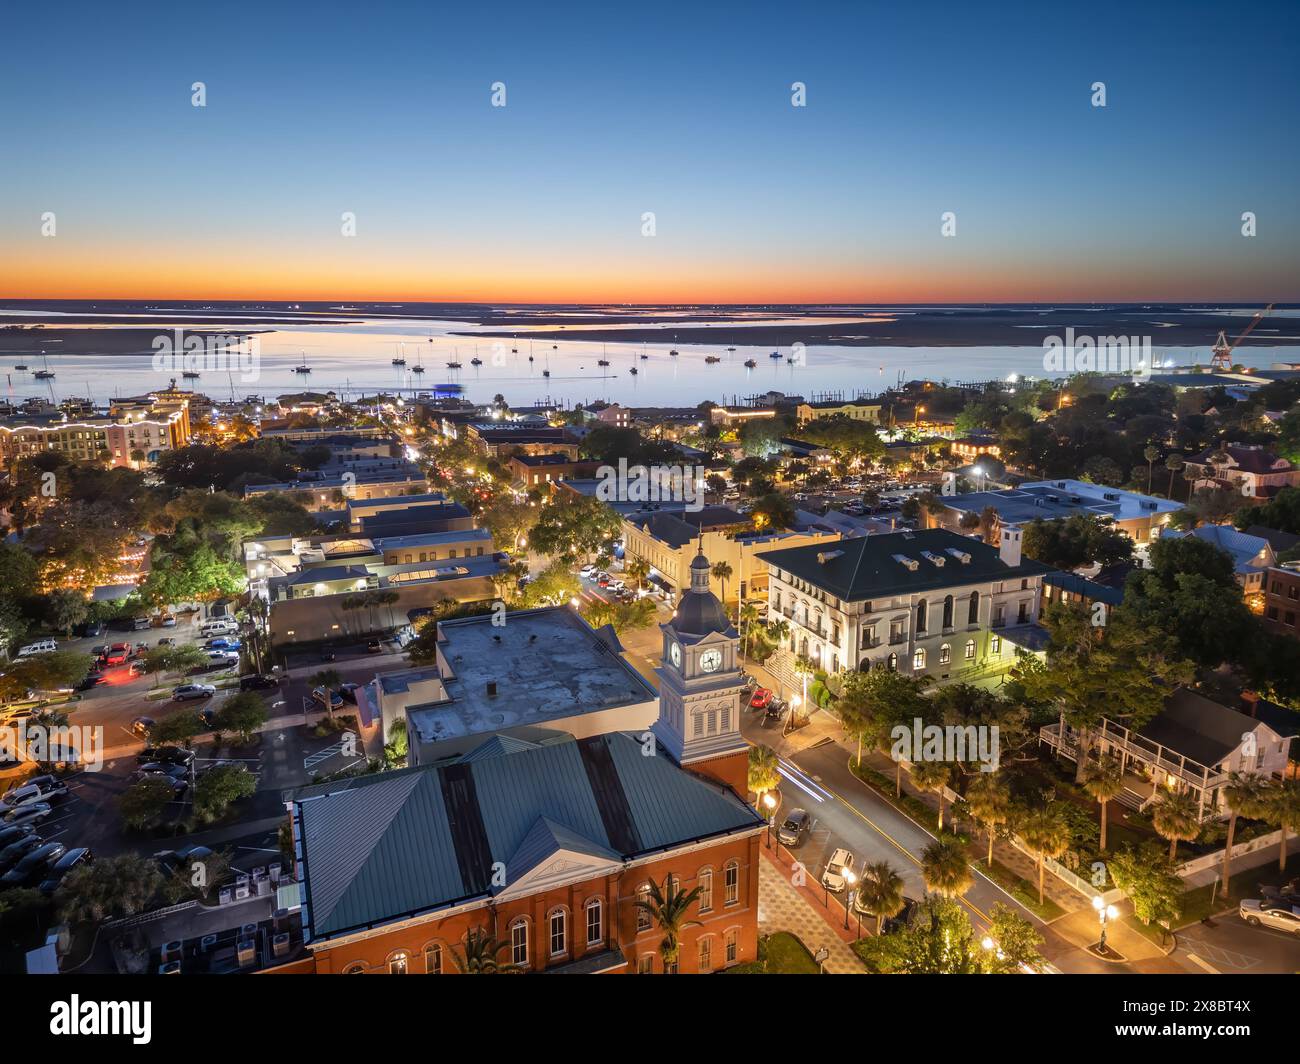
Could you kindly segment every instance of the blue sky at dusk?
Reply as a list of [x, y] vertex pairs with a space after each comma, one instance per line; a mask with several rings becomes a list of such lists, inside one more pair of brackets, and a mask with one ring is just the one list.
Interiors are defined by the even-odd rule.
[[[0, 178], [0, 297], [344, 298], [631, 301], [1295, 300], [1300, 297], [1300, 61], [1300, 4], [1044, 4], [473, 5], [22, 5], [6, 14], [6, 62], [0, 69], [0, 129], [7, 149]], [[1242, 211], [1257, 213], [1258, 236], [1240, 236]], [[206, 82], [207, 108], [190, 106], [192, 82]], [[357, 237], [340, 236], [341, 212], [356, 213]], [[940, 236], [941, 212], [956, 212], [957, 236]], [[793, 81], [807, 83], [807, 107], [790, 106]], [[1092, 82], [1106, 82], [1107, 107], [1090, 106]], [[490, 85], [505, 82], [507, 107], [490, 106]], [[56, 213], [57, 237], [40, 235], [44, 211]], [[656, 213], [656, 236], [640, 235], [644, 211]]]

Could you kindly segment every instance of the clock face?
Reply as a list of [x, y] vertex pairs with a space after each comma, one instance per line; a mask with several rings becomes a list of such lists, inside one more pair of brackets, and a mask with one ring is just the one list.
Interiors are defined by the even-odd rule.
[[700, 657], [699, 662], [702, 671], [707, 672], [712, 672], [718, 669], [722, 663], [722, 652], [717, 649], [713, 649], [704, 652]]
[[680, 645], [676, 643], [671, 643], [669, 652], [672, 663], [676, 666], [680, 666], [681, 662], [682, 654]]

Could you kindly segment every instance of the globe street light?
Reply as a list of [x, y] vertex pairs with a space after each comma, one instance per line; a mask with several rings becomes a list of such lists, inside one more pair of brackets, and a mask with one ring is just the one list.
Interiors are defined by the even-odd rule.
[[856, 882], [856, 876], [850, 869], [845, 869], [843, 875], [847, 890], [845, 905], [845, 917], [844, 928], [847, 932], [849, 928], [849, 911], [850, 907], [853, 903], [856, 892], [854, 885]]
[[1119, 915], [1118, 910], [1115, 906], [1106, 904], [1099, 894], [1093, 897], [1092, 902], [1093, 908], [1097, 911], [1100, 927], [1100, 937], [1098, 945], [1098, 952], [1104, 955], [1107, 951], [1106, 938], [1108, 921], [1116, 919]]
[[768, 821], [767, 830], [767, 848], [772, 849], [772, 827], [774, 819], [774, 811], [777, 803], [775, 798], [769, 790], [763, 797], [762, 802], [766, 810], [766, 816]]

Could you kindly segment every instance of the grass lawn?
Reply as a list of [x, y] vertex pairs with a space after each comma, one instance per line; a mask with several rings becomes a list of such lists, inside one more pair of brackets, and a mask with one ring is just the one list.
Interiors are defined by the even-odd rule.
[[1021, 877], [1012, 870], [995, 859], [991, 869], [985, 860], [977, 861], [976, 866], [1003, 889], [1009, 893], [1019, 902], [1046, 922], [1050, 922], [1063, 916], [1067, 913], [1045, 893], [1043, 905], [1038, 902], [1037, 885]]
[[725, 970], [725, 974], [818, 974], [819, 968], [811, 953], [797, 936], [789, 932], [776, 932], [761, 939], [759, 945], [760, 961], [733, 966]]

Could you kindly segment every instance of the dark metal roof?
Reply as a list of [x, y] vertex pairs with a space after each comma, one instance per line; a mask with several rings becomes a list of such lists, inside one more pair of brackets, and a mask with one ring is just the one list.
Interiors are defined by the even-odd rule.
[[[1051, 567], [1025, 557], [1016, 567], [1003, 563], [998, 549], [945, 529], [938, 528], [911, 532], [898, 532], [841, 540], [829, 545], [811, 545], [764, 552], [758, 556], [770, 566], [783, 570], [844, 601], [863, 601], [887, 595], [960, 587], [989, 581], [1047, 574], [1054, 571]], [[893, 556], [904, 556], [919, 564], [912, 570]], [[964, 563], [949, 549], [969, 555], [969, 562]], [[942, 567], [926, 557], [926, 553], [943, 559]]]

